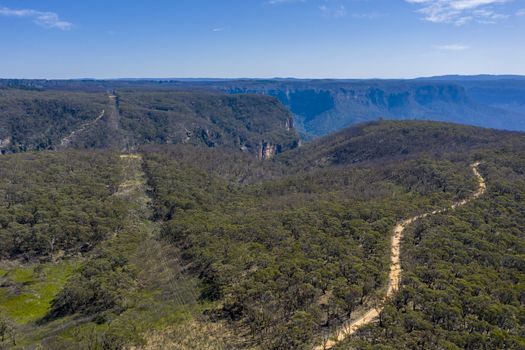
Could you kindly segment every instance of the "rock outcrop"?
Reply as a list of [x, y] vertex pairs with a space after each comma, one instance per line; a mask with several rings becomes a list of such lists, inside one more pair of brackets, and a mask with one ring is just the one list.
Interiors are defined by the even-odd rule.
[[268, 160], [274, 157], [280, 151], [280, 147], [270, 142], [264, 141], [263, 141], [259, 144], [257, 152], [257, 158], [260, 160]]

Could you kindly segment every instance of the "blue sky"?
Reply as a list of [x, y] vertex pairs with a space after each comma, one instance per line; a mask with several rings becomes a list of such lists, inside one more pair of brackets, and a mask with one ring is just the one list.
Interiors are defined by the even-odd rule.
[[70, 0], [0, 0], [0, 78], [59, 78], [178, 77], [291, 77], [314, 78], [402, 78], [448, 74], [525, 74], [525, 0], [113, 0], [74, 1]]

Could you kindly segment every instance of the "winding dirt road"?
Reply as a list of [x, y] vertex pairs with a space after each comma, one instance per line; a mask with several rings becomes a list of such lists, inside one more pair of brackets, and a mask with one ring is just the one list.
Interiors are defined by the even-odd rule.
[[[480, 162], [476, 162], [471, 165], [471, 169], [478, 180], [478, 190], [468, 198], [457, 202], [446, 208], [419, 215], [399, 222], [394, 229], [394, 233], [392, 237], [391, 246], [391, 261], [389, 277], [389, 283], [386, 295], [385, 300], [391, 299], [398, 290], [400, 286], [401, 272], [402, 274], [400, 259], [400, 247], [403, 233], [407, 226], [423, 218], [441, 213], [461, 207], [483, 195], [486, 191], [487, 186], [485, 180], [480, 173], [478, 169]], [[345, 325], [335, 333], [331, 339], [326, 340], [324, 344], [318, 346], [313, 350], [327, 350], [332, 348], [337, 344], [353, 334], [362, 327], [376, 320], [383, 309], [382, 305], [381, 307], [373, 308], [367, 311], [357, 319], [350, 322]]]

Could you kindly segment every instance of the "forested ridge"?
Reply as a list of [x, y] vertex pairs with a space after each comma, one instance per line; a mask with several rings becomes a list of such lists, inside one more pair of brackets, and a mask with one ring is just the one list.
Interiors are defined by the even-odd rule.
[[[270, 126], [281, 117], [252, 123], [236, 117], [250, 114], [249, 97], [231, 100], [221, 95], [199, 99], [189, 93], [118, 92], [119, 132], [136, 149], [131, 156], [117, 150], [64, 150], [3, 155], [1, 159], [0, 192], [4, 199], [0, 206], [0, 347], [25, 349], [37, 345], [53, 349], [197, 348], [222, 349], [312, 349], [348, 320], [383, 301], [389, 272], [391, 232], [399, 220], [446, 207], [471, 196], [479, 187], [469, 165], [481, 160], [480, 170], [488, 185], [487, 194], [455, 211], [424, 218], [407, 228], [401, 247], [403, 273], [401, 289], [385, 306], [377, 323], [370, 324], [339, 345], [336, 349], [521, 349], [524, 341], [524, 249], [524, 135], [434, 122], [381, 122], [362, 125], [295, 148], [285, 125], [277, 132]], [[166, 136], [187, 122], [170, 124], [171, 115], [190, 106], [206, 124], [226, 99], [228, 108], [208, 127], [234, 131], [208, 142], [166, 142]], [[291, 140], [274, 158], [262, 162], [254, 152], [241, 151], [241, 147], [257, 147], [251, 140]], [[144, 128], [138, 139], [150, 140], [141, 147], [126, 130], [139, 130], [133, 123]], [[263, 116], [276, 110], [274, 106], [256, 108]]]
[[91, 92], [53, 91], [33, 89], [0, 88], [0, 152], [11, 153], [35, 150], [53, 150], [66, 148], [81, 149], [102, 149], [131, 150], [149, 144], [191, 144], [209, 147], [233, 147], [263, 158], [270, 158], [277, 154], [298, 146], [299, 138], [294, 128], [292, 115], [274, 98], [254, 95], [229, 95], [216, 92], [197, 91], [127, 90], [121, 91]]
[[106, 96], [102, 93], [93, 93], [71, 92], [66, 93], [46, 91], [39, 91], [12, 89], [0, 89], [0, 150], [4, 153], [18, 152], [32, 150], [43, 150], [50, 149], [60, 144], [61, 139], [90, 119], [94, 119], [106, 106]]
[[119, 106], [121, 110], [122, 127], [130, 136], [130, 144], [168, 144], [181, 143], [217, 147], [226, 146], [249, 151], [254, 154], [267, 144], [275, 147], [275, 154], [298, 146], [298, 138], [293, 126], [292, 116], [275, 98], [252, 95], [227, 95], [215, 93], [191, 92], [147, 92], [125, 91], [119, 94]]

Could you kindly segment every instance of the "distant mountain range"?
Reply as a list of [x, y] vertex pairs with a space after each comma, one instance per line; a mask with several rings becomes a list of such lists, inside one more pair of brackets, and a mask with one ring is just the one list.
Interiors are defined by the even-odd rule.
[[305, 139], [319, 137], [355, 124], [383, 119], [398, 120], [408, 119], [444, 121], [492, 128], [525, 131], [525, 77], [510, 75], [495, 76], [491, 75], [467, 76], [450, 75], [406, 80], [368, 80], [346, 79], [342, 80], [278, 79], [132, 79], [106, 80], [0, 80], [0, 86], [19, 87], [34, 89], [62, 89], [88, 91], [139, 89], [155, 90], [192, 89], [218, 90], [232, 94], [262, 94], [276, 97], [293, 113], [296, 127]]
[[471, 77], [448, 76], [408, 80], [249, 80], [214, 82], [207, 82], [193, 85], [207, 86], [231, 93], [255, 93], [275, 96], [294, 114], [298, 128], [305, 138], [322, 136], [355, 124], [382, 119], [400, 120], [404, 119], [433, 120], [459, 123], [499, 129], [516, 130], [525, 130], [525, 78], [517, 76], [477, 76]]

